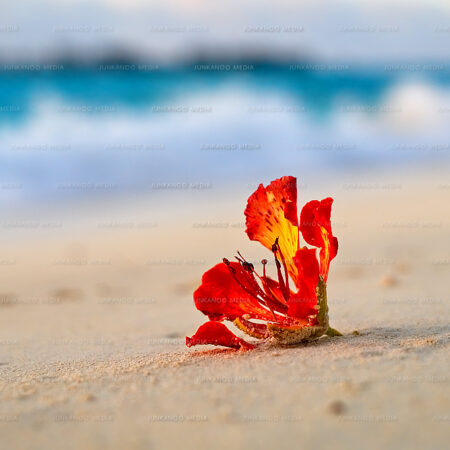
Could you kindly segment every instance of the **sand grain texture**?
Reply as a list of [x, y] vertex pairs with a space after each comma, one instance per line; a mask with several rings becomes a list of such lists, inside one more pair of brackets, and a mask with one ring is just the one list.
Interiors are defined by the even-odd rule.
[[[0, 342], [0, 440], [2, 448], [130, 449], [193, 448], [282, 448], [346, 449], [355, 447], [369, 449], [389, 448], [402, 449], [446, 448], [449, 438], [449, 306], [447, 289], [449, 248], [448, 209], [449, 191], [437, 189], [439, 179], [428, 177], [408, 185], [407, 177], [401, 188], [391, 192], [337, 191], [334, 213], [335, 233], [340, 239], [339, 255], [332, 265], [328, 286], [331, 325], [345, 334], [340, 338], [324, 338], [309, 344], [291, 348], [263, 345], [253, 352], [241, 352], [211, 347], [187, 349], [183, 342], [205, 319], [193, 307], [191, 295], [204, 270], [239, 247], [251, 259], [268, 257], [263, 248], [246, 240], [242, 229], [196, 229], [186, 216], [182, 226], [167, 215], [155, 228], [139, 230], [114, 229], [92, 232], [88, 226], [74, 233], [9, 241], [4, 246], [4, 258], [18, 263], [1, 267]], [[242, 220], [231, 205], [221, 205], [221, 218], [235, 222]], [[301, 195], [306, 200], [318, 196], [310, 191]], [[78, 264], [67, 264], [67, 258], [78, 258]], [[65, 258], [66, 264], [54, 264]]]

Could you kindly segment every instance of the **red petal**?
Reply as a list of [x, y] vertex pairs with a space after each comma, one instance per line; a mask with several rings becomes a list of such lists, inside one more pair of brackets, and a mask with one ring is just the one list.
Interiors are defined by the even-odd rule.
[[186, 337], [186, 345], [189, 347], [196, 345], [207, 345], [205, 344], [218, 345], [238, 349], [248, 350], [256, 348], [255, 346], [234, 335], [225, 325], [219, 322], [209, 321], [199, 327], [196, 333], [191, 337]]
[[274, 318], [271, 312], [262, 306], [255, 297], [242, 288], [235, 280], [230, 272], [230, 267], [235, 270], [238, 280], [242, 275], [242, 268], [239, 263], [231, 262], [228, 268], [224, 263], [220, 263], [203, 274], [201, 286], [194, 293], [194, 301], [197, 308], [212, 320], [232, 320], [247, 314], [255, 319], [270, 320]]
[[327, 198], [321, 201], [315, 200], [307, 203], [302, 209], [300, 217], [300, 230], [306, 242], [317, 247], [321, 248], [320, 253], [320, 274], [327, 280], [330, 262], [336, 255], [338, 250], [338, 239], [332, 235], [330, 218], [331, 214], [331, 207], [333, 202], [333, 198]]
[[319, 265], [316, 256], [316, 249], [309, 249], [304, 247], [299, 249], [294, 259], [298, 269], [298, 292], [292, 295], [289, 300], [288, 316], [301, 320], [308, 320], [308, 316], [318, 313], [315, 307], [317, 304], [316, 287], [319, 279]]
[[[262, 277], [262, 279], [264, 283], [264, 288], [265, 292], [269, 295], [272, 295], [280, 304], [285, 305], [286, 305], [286, 301], [284, 298], [283, 293], [278, 281], [276, 281], [266, 276], [267, 277]], [[279, 312], [286, 312], [285, 308]]]
[[265, 324], [252, 322], [245, 319], [241, 317], [237, 319], [233, 322], [236, 327], [243, 331], [247, 334], [258, 339], [262, 339], [267, 337], [267, 325]]
[[270, 250], [278, 236], [281, 251], [286, 261], [289, 272], [295, 282], [297, 274], [296, 268], [292, 260], [298, 248], [298, 227], [297, 204], [297, 196], [296, 177], [286, 176], [273, 181], [265, 188], [261, 183], [257, 190], [250, 196], [244, 213], [246, 217], [246, 232], [250, 239], [258, 241]]

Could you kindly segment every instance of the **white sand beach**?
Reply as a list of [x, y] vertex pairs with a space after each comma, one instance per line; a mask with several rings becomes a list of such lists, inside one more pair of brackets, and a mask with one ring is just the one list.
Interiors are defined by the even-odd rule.
[[450, 190], [447, 171], [411, 170], [398, 175], [393, 171], [382, 179], [371, 176], [329, 180], [299, 189], [299, 204], [330, 195], [335, 199], [332, 217], [341, 248], [329, 271], [328, 290], [331, 324], [342, 332], [344, 337], [321, 339], [307, 345], [286, 348], [265, 344], [251, 352], [209, 347], [186, 348], [184, 342], [206, 319], [193, 305], [192, 294], [204, 271], [225, 256], [232, 257], [237, 249], [255, 261], [270, 256], [262, 246], [247, 239], [242, 225], [245, 202], [252, 190], [214, 201], [215, 191], [191, 195], [189, 213], [173, 204], [161, 209], [141, 198], [118, 209], [105, 205], [87, 213], [68, 212], [66, 219], [42, 212], [34, 225], [3, 226], [0, 274], [0, 440], [2, 449], [99, 449], [222, 448], [226, 449], [295, 448], [331, 449], [445, 449], [449, 442], [449, 298], [447, 290], [450, 264], [449, 202]]

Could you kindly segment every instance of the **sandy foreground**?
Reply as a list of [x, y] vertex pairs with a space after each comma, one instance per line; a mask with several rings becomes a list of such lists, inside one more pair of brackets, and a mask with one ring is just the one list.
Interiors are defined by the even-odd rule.
[[242, 213], [249, 191], [214, 204], [214, 192], [191, 193], [191, 208], [172, 205], [146, 207], [141, 198], [117, 210], [105, 206], [79, 216], [41, 216], [35, 225], [13, 226], [3, 223], [0, 275], [0, 446], [5, 449], [196, 448], [326, 448], [405, 449], [446, 448], [450, 437], [448, 286], [450, 262], [450, 188], [446, 172], [424, 174], [409, 173], [399, 177], [348, 179], [326, 192], [315, 186], [305, 186], [298, 202], [334, 194], [334, 230], [340, 241], [340, 252], [332, 264], [328, 287], [331, 323], [345, 335], [287, 349], [266, 344], [249, 353], [211, 347], [185, 348], [184, 337], [192, 334], [205, 319], [192, 305], [192, 293], [204, 271], [225, 256], [232, 257], [236, 248], [255, 261], [271, 255], [259, 244], [249, 242], [244, 234]]

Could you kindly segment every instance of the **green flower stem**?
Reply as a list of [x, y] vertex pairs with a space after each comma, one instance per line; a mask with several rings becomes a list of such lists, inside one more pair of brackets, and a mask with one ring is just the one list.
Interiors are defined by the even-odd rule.
[[319, 282], [316, 289], [317, 295], [317, 300], [319, 309], [318, 312], [318, 322], [319, 326], [325, 328], [325, 334], [332, 337], [337, 336], [343, 336], [340, 332], [333, 328], [329, 326], [328, 308], [327, 301], [327, 295], [326, 284], [322, 276], [319, 276]]
[[339, 331], [331, 327], [329, 327], [326, 333], [326, 335], [331, 337], [340, 336], [344, 336]]

